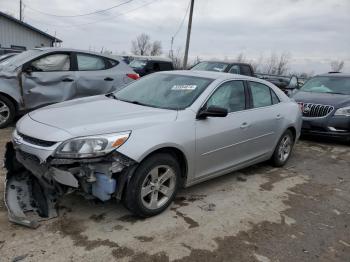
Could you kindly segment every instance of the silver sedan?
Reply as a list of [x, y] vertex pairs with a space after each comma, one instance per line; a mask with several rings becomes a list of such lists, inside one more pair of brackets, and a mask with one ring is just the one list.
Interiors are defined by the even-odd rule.
[[[9, 212], [11, 221], [35, 227], [36, 221], [29, 221], [25, 216], [26, 211], [35, 211], [43, 217], [55, 217], [57, 213], [52, 203], [56, 203], [62, 195], [74, 191], [82, 191], [87, 195], [105, 201], [112, 199], [122, 200], [128, 209], [142, 217], [148, 217], [161, 213], [170, 205], [180, 187], [187, 187], [269, 159], [274, 166], [284, 166], [291, 154], [293, 146], [299, 137], [302, 119], [299, 106], [271, 83], [255, 78], [224, 73], [185, 71], [174, 71], [153, 74], [130, 84], [120, 91], [103, 96], [98, 96], [69, 101], [33, 111], [20, 120], [13, 135], [13, 143], [7, 144], [6, 165], [8, 172], [6, 187], [6, 202]], [[31, 206], [30, 203], [38, 203], [42, 204]]]
[[131, 68], [122, 61], [108, 55], [101, 54], [87, 51], [63, 48], [36, 48], [16, 55], [0, 63], [0, 128], [5, 127], [11, 123], [15, 116], [43, 106], [82, 97], [104, 94], [120, 89], [124, 85], [140, 77]]

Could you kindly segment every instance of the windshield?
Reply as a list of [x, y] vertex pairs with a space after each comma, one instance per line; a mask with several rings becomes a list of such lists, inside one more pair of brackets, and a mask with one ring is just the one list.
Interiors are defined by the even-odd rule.
[[225, 71], [228, 66], [228, 64], [227, 63], [215, 62], [202, 62], [194, 66], [191, 70], [209, 71], [212, 71], [221, 72]]
[[183, 109], [191, 105], [213, 80], [205, 78], [181, 75], [167, 74], [153, 74], [134, 82], [133, 82], [120, 91], [115, 93], [116, 98], [123, 101], [152, 107], [178, 110]]
[[141, 68], [146, 67], [144, 66], [148, 63], [147, 62], [146, 60], [132, 60], [134, 61], [130, 62], [129, 66], [131, 66], [133, 68]]
[[28, 59], [30, 59], [43, 51], [34, 49], [33, 50], [29, 50], [18, 54], [9, 58], [1, 63], [2, 66], [6, 65], [10, 65], [19, 66], [23, 64], [23, 62], [27, 62]]
[[350, 95], [350, 77], [342, 77], [322, 76], [318, 76], [320, 77], [315, 77], [306, 82], [302, 88], [300, 90], [305, 92], [324, 93], [334, 93], [341, 94]]

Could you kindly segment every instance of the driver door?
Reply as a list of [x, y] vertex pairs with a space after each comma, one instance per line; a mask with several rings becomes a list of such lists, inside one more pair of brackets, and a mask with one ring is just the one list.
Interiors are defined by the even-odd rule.
[[27, 110], [36, 108], [55, 103], [61, 102], [72, 99], [76, 97], [76, 85], [75, 72], [71, 71], [72, 65], [71, 52], [60, 52], [58, 53], [53, 53], [47, 54], [29, 62], [23, 66], [22, 77], [21, 75], [22, 82], [23, 96], [25, 107]]
[[212, 105], [228, 109], [228, 116], [221, 118], [211, 117], [201, 120], [196, 120], [196, 178], [198, 179], [206, 177], [234, 166], [249, 159], [249, 151], [246, 150], [246, 143], [249, 139], [248, 131], [250, 124], [248, 105], [248, 91], [243, 81], [230, 81], [220, 85], [208, 100], [205, 106], [207, 107]]

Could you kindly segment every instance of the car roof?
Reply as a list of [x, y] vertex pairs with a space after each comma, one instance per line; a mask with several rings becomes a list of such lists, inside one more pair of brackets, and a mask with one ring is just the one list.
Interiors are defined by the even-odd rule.
[[232, 79], [257, 80], [257, 78], [241, 75], [228, 73], [218, 72], [209, 71], [181, 70], [176, 70], [172, 71], [166, 71], [156, 73], [158, 74], [171, 74], [188, 76], [199, 77], [207, 78], [215, 80], [227, 80]]
[[78, 52], [90, 54], [106, 57], [107, 58], [116, 59], [116, 56], [112, 56], [112, 55], [95, 52], [87, 50], [83, 50], [79, 49], [70, 48], [52, 47], [42, 47], [38, 48], [33, 48], [36, 50], [40, 50], [46, 52], [58, 52], [56, 51], [65, 52]]
[[141, 60], [154, 61], [169, 62], [171, 62], [173, 61], [169, 58], [156, 56], [125, 56], [127, 57], [131, 57], [137, 60]]
[[205, 61], [201, 61], [197, 64], [204, 62], [211, 63], [221, 63], [229, 65], [246, 65], [250, 66], [250, 64], [248, 63], [238, 62], [232, 61], [228, 61], [212, 60], [203, 60]]
[[331, 72], [332, 73], [328, 73], [317, 75], [318, 76], [324, 76], [339, 77], [350, 77], [350, 74], [349, 73]]

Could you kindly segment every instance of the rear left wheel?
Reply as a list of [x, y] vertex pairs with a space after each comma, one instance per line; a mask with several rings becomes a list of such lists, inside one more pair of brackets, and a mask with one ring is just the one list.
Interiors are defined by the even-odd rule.
[[287, 130], [282, 136], [279, 141], [279, 142], [276, 147], [275, 150], [271, 159], [272, 164], [277, 167], [281, 167], [285, 165], [287, 162], [291, 154], [294, 143], [294, 137], [291, 131]]

